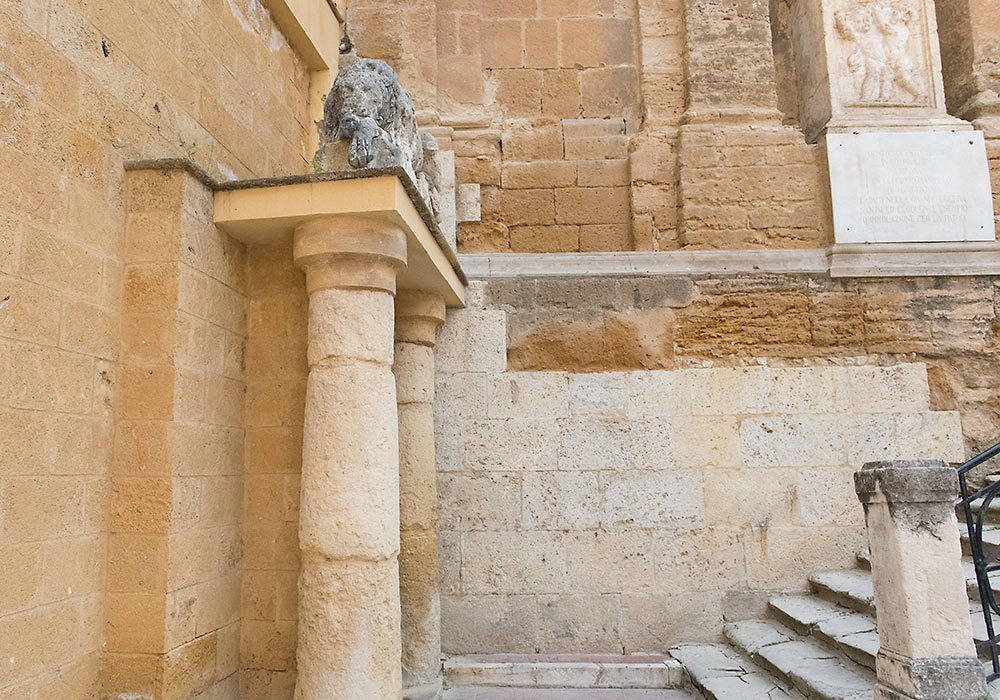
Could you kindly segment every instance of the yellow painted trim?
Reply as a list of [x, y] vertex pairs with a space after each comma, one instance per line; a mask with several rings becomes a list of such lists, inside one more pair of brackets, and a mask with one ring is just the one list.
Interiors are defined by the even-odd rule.
[[[319, 133], [312, 123], [322, 120], [325, 100], [338, 71], [341, 31], [340, 26], [325, 0], [263, 0], [272, 16], [287, 38], [293, 49], [299, 54], [310, 69], [309, 110], [310, 123], [307, 127], [307, 140], [310, 159], [319, 147]], [[346, 11], [346, 0], [338, 0], [338, 6], [342, 13]]]
[[214, 217], [216, 225], [230, 236], [247, 244], [263, 244], [290, 241], [297, 224], [307, 219], [322, 216], [365, 216], [403, 229], [407, 236], [407, 267], [396, 282], [399, 289], [413, 289], [440, 293], [449, 307], [464, 307], [465, 288], [447, 257], [424, 222], [398, 177], [391, 174], [377, 177], [289, 184], [217, 191], [214, 195]]
[[299, 53], [311, 70], [336, 70], [339, 58], [340, 26], [325, 0], [263, 0], [274, 19], [285, 34], [293, 48]]

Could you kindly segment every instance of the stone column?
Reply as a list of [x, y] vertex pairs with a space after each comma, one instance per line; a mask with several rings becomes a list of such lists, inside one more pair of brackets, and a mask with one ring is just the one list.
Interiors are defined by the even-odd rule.
[[434, 350], [436, 329], [445, 320], [445, 304], [440, 295], [404, 289], [396, 299], [395, 370], [399, 421], [400, 527], [400, 552], [399, 567], [402, 614], [402, 670], [405, 700], [414, 700], [437, 697], [441, 690], [440, 598], [436, 528], [437, 513], [436, 470], [432, 405], [434, 394]]
[[406, 237], [402, 230], [371, 219], [335, 215], [302, 222], [294, 232], [294, 260], [305, 272], [309, 297], [308, 350], [309, 367], [304, 424], [299, 531], [300, 552], [296, 700], [386, 700], [400, 697], [399, 513], [398, 438], [395, 383], [392, 373], [395, 281], [406, 260]]
[[876, 661], [878, 677], [875, 700], [978, 700], [986, 695], [985, 677], [974, 646], [954, 503], [959, 495], [957, 473], [941, 460], [869, 462], [855, 476], [856, 491], [864, 507], [870, 547], [880, 646]]

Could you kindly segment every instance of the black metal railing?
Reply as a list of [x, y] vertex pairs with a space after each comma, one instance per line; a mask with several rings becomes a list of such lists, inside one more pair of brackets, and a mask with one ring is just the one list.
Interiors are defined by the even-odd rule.
[[991, 504], [1000, 494], [1000, 479], [970, 493], [969, 479], [974, 469], [1000, 455], [1000, 442], [957, 468], [959, 478], [961, 499], [956, 508], [964, 516], [969, 536], [969, 542], [986, 629], [986, 639], [977, 643], [977, 651], [988, 651], [993, 671], [987, 678], [988, 682], [1000, 678], [1000, 637], [995, 630], [995, 615], [1000, 617], [1000, 606], [996, 600], [990, 578], [992, 572], [1000, 571], [1000, 546], [990, 546], [989, 552], [983, 540], [984, 527]]

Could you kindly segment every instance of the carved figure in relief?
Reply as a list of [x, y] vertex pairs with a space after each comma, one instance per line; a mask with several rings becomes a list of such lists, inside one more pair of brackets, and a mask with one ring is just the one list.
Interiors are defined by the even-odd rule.
[[914, 102], [924, 95], [919, 79], [915, 74], [912, 56], [909, 47], [912, 27], [918, 14], [902, 0], [859, 0], [851, 9], [836, 12], [834, 18], [838, 32], [844, 40], [853, 43], [855, 49], [847, 59], [848, 69], [858, 76], [858, 99], [862, 102]]
[[396, 73], [385, 61], [359, 58], [342, 67], [325, 102], [323, 120], [319, 123], [320, 145], [313, 162], [318, 170], [328, 170], [403, 167], [417, 186], [429, 208], [437, 219], [438, 181], [434, 176], [437, 162], [432, 164], [426, 158], [434, 158], [438, 150], [436, 140], [429, 134], [418, 134], [413, 102], [409, 94], [400, 84]]

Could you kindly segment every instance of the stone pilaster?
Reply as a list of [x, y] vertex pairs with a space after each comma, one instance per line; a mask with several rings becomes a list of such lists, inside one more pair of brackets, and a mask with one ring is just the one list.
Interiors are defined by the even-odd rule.
[[432, 405], [434, 393], [434, 350], [436, 329], [445, 319], [445, 304], [440, 295], [403, 289], [396, 300], [395, 363], [400, 443], [400, 590], [402, 613], [402, 668], [405, 698], [436, 698], [441, 686], [440, 599], [436, 527], [437, 511], [436, 470]]
[[296, 700], [386, 700], [400, 697], [399, 517], [398, 434], [395, 379], [392, 373], [395, 281], [406, 260], [406, 239], [403, 230], [362, 217], [330, 216], [304, 221], [295, 229], [294, 256], [296, 264], [305, 270], [309, 296], [308, 355], [309, 369], [304, 424], [299, 537], [300, 555]]
[[959, 491], [956, 471], [940, 460], [870, 462], [855, 474], [856, 491], [864, 507], [870, 547], [880, 646], [876, 661], [878, 678], [875, 700], [977, 700], [986, 695], [985, 679], [973, 642], [957, 524], [953, 508]]

